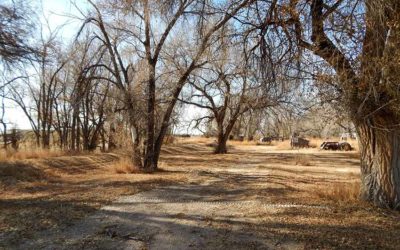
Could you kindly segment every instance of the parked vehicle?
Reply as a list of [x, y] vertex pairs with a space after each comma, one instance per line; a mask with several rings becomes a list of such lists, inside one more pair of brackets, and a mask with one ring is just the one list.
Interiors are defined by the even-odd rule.
[[353, 149], [351, 145], [347, 142], [323, 142], [320, 146], [321, 149], [326, 150], [336, 150], [345, 151], [349, 151]]
[[272, 137], [263, 137], [261, 138], [260, 138], [259, 142], [260, 140], [260, 144], [261, 143], [271, 144], [273, 139]]
[[299, 137], [292, 137], [290, 142], [290, 146], [293, 148], [307, 148], [311, 147], [309, 145], [309, 140]]

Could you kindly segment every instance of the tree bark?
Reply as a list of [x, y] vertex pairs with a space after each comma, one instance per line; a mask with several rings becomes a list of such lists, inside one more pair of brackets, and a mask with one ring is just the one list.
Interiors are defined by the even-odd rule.
[[6, 149], [7, 149], [8, 142], [7, 129], [7, 124], [4, 122], [2, 122], [3, 128], [3, 143], [4, 141], [3, 148]]
[[218, 143], [214, 152], [216, 154], [225, 154], [228, 152], [227, 147], [227, 143], [228, 139], [237, 120], [239, 113], [236, 113], [236, 115], [230, 119], [228, 124], [225, 129], [223, 125], [223, 117], [222, 120], [218, 122], [218, 139], [217, 143]]
[[140, 149], [140, 140], [138, 130], [134, 125], [131, 125], [131, 137], [133, 145], [133, 150], [132, 161], [135, 167], [139, 168], [137, 169], [142, 169], [143, 167], [141, 154]]
[[147, 125], [146, 152], [143, 167], [145, 172], [152, 172], [156, 170], [157, 166], [154, 161], [155, 151], [155, 93], [155, 86], [156, 82], [155, 75], [155, 65], [150, 65], [149, 73], [148, 88], [147, 114]]
[[362, 182], [361, 193], [361, 198], [367, 201], [371, 202], [380, 207], [388, 208], [400, 210], [400, 135], [399, 131], [395, 129], [391, 130], [385, 128], [379, 129], [383, 125], [387, 126], [391, 118], [379, 117], [375, 117], [356, 125], [357, 132], [359, 136], [359, 143], [361, 158], [361, 178]]
[[217, 145], [214, 152], [216, 154], [226, 154], [228, 152], [227, 149], [227, 140], [229, 136], [229, 134], [227, 137], [227, 135], [223, 133], [219, 133], [218, 138]]
[[108, 151], [111, 151], [117, 148], [117, 146], [115, 140], [116, 129], [115, 128], [114, 122], [112, 122], [111, 121], [110, 126], [108, 141]]

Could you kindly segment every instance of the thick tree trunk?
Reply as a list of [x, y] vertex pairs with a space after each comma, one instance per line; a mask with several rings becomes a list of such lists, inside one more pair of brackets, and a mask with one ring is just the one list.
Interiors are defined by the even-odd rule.
[[44, 125], [42, 131], [42, 148], [47, 149], [51, 148], [50, 147], [50, 136], [47, 132], [47, 125]]
[[359, 142], [361, 158], [361, 177], [362, 181], [361, 196], [364, 200], [373, 202], [376, 206], [400, 210], [400, 132], [395, 129], [391, 130], [387, 127], [389, 118], [376, 117], [367, 121], [356, 125], [357, 132], [359, 136]]
[[111, 122], [110, 127], [108, 142], [108, 151], [111, 151], [117, 148], [117, 146], [115, 141], [115, 137], [116, 131], [115, 126], [113, 122]]
[[227, 149], [227, 141], [232, 130], [234, 124], [230, 123], [225, 130], [223, 124], [223, 119], [219, 119], [218, 121], [217, 119], [218, 129], [218, 134], [217, 143], [216, 147], [214, 151], [215, 154], [225, 154], [228, 152]]
[[216, 154], [226, 154], [228, 152], [227, 149], [227, 140], [229, 136], [229, 134], [227, 137], [227, 135], [223, 133], [219, 133], [218, 138], [217, 145], [214, 152]]
[[39, 148], [40, 146], [40, 131], [36, 131], [35, 129], [35, 135], [36, 147]]

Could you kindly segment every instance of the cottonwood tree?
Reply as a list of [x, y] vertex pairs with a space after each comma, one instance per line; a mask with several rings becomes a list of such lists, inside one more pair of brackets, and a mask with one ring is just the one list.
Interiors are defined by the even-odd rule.
[[36, 141], [37, 145], [47, 149], [50, 147], [51, 130], [53, 123], [53, 111], [57, 85], [59, 83], [57, 75], [65, 65], [67, 60], [59, 53], [60, 49], [57, 39], [57, 33], [50, 30], [48, 35], [44, 35], [44, 32], [42, 28], [41, 36], [38, 47], [40, 52], [35, 55], [35, 59], [31, 61], [31, 69], [34, 74], [28, 74], [26, 71], [26, 76], [20, 79], [13, 84], [8, 85], [9, 94], [6, 98], [10, 99], [16, 103], [22, 110], [29, 120], [36, 137]]
[[193, 105], [207, 110], [207, 116], [203, 117], [209, 120], [215, 120], [217, 127], [217, 145], [214, 153], [227, 153], [227, 149], [226, 144], [233, 129], [240, 116], [245, 116], [248, 111], [254, 112], [276, 106], [285, 101], [287, 96], [288, 88], [280, 84], [278, 79], [269, 79], [260, 74], [249, 60], [248, 53], [244, 41], [229, 40], [232, 35], [227, 26], [220, 34], [220, 40], [214, 44], [216, 49], [210, 51], [209, 63], [205, 65], [197, 71], [193, 72], [192, 76], [188, 79], [191, 89], [187, 95], [180, 100], [187, 104]]
[[326, 64], [331, 67], [342, 102], [356, 128], [359, 139], [361, 162], [362, 198], [379, 206], [400, 210], [400, 135], [399, 131], [400, 121], [399, 96], [399, 73], [400, 67], [398, 61], [400, 54], [400, 2], [396, 0], [332, 1], [321, 0], [303, 1], [292, 1], [274, 1], [274, 10], [267, 16], [264, 27], [273, 23], [277, 24], [283, 30], [282, 34], [292, 38], [292, 42], [299, 50], [324, 60]]
[[215, 149], [215, 153], [220, 154], [228, 153], [226, 145], [233, 128], [239, 117], [251, 109], [259, 105], [265, 106], [265, 103], [255, 103], [259, 97], [251, 98], [251, 90], [255, 88], [254, 84], [245, 73], [241, 73], [237, 67], [232, 71], [228, 70], [229, 66], [225, 65], [225, 69], [219, 67], [206, 69], [204, 67], [199, 73], [194, 75], [188, 79], [189, 83], [192, 88], [189, 94], [180, 100], [184, 103], [208, 110], [209, 115], [201, 117], [201, 119], [214, 120], [217, 126], [217, 145]]
[[[96, 3], [89, 1], [94, 10], [92, 14], [85, 19], [85, 25], [92, 24], [95, 28], [95, 37], [103, 42], [109, 53], [112, 64], [108, 69], [113, 73], [113, 79], [109, 79], [125, 96], [128, 112], [131, 116], [135, 118], [135, 103], [129, 100], [133, 98], [129, 87], [136, 84], [128, 77], [138, 72], [132, 66], [133, 62], [123, 58], [120, 52], [122, 48], [130, 49], [136, 58], [136, 64], [141, 61], [145, 61], [145, 85], [147, 109], [145, 114], [146, 124], [144, 141], [145, 145], [143, 152], [134, 148], [135, 164], [144, 171], [151, 172], [156, 170], [162, 145], [169, 128], [172, 115], [180, 93], [190, 73], [204, 64], [202, 60], [203, 54], [210, 45], [214, 34], [242, 9], [254, 1], [250, 0], [231, 1], [215, 4], [192, 0], [174, 1], [156, 1], [145, 0], [141, 1], [114, 1], [110, 3]], [[163, 114], [160, 115], [160, 121], [156, 123], [157, 80], [162, 72], [160, 62], [166, 46], [169, 42], [169, 38], [175, 27], [183, 24], [183, 17], [192, 20], [187, 28], [194, 30], [194, 20], [202, 20], [198, 33], [187, 37], [187, 39], [196, 38], [190, 51], [185, 57], [185, 63], [177, 63], [181, 68], [177, 71], [175, 81], [169, 85], [169, 99], [164, 105]], [[111, 16], [115, 17], [115, 12], [121, 13], [121, 19], [112, 24], [107, 17], [110, 9], [114, 11]], [[206, 16], [205, 9], [213, 13], [213, 18]], [[134, 145], [139, 146], [135, 134]], [[178, 54], [178, 58], [183, 59]], [[158, 22], [162, 23], [156, 26]]]
[[3, 126], [4, 147], [7, 147], [7, 123], [4, 119], [5, 112], [6, 112], [4, 100], [9, 94], [9, 90], [7, 88], [24, 77], [17, 74], [18, 70], [17, 69], [20, 63], [26, 63], [34, 59], [34, 56], [38, 54], [38, 52], [32, 44], [30, 44], [30, 38], [34, 33], [36, 20], [30, 6], [26, 1], [12, 0], [5, 0], [0, 2], [0, 67], [1, 77], [0, 88], [2, 99], [2, 115], [1, 122]]

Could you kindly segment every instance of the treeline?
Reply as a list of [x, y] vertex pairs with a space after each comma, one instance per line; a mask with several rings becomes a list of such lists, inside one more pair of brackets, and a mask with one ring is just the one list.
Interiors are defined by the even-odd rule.
[[57, 30], [43, 34], [36, 45], [37, 52], [31, 56], [29, 69], [35, 73], [22, 78], [7, 87], [7, 98], [18, 104], [30, 121], [37, 145], [43, 148], [54, 146], [67, 150], [94, 150], [99, 146], [108, 150], [117, 146], [122, 140], [130, 141], [134, 152], [133, 158], [136, 165], [150, 171], [156, 169], [163, 140], [182, 115], [177, 103], [197, 106], [205, 109], [205, 115], [197, 120], [198, 124], [216, 122], [217, 126], [218, 146], [215, 153], [226, 153], [226, 143], [238, 120], [242, 122], [246, 114], [261, 112], [291, 101], [294, 89], [299, 85], [295, 54], [288, 49], [270, 54], [270, 62], [274, 74], [260, 69], [260, 38], [256, 30], [252, 30], [245, 20], [258, 11], [249, 9], [253, 1], [235, 1], [223, 4], [192, 0], [177, 2], [140, 2], [136, 3], [89, 1], [89, 10], [82, 13], [82, 25], [71, 45], [59, 41]]

